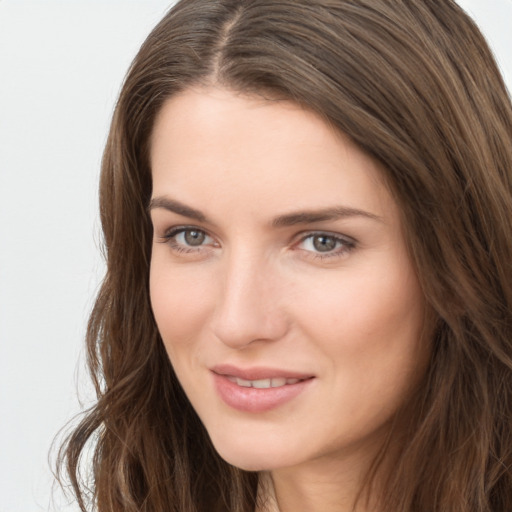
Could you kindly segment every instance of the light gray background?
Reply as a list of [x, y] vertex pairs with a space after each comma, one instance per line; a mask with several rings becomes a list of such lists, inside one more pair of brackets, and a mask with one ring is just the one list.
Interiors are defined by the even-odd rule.
[[[80, 410], [77, 395], [88, 405], [92, 396], [83, 362], [83, 340], [86, 321], [103, 269], [98, 249], [100, 239], [96, 192], [101, 155], [114, 102], [126, 69], [145, 36], [172, 3], [162, 0], [0, 0], [0, 512], [76, 511], [76, 505], [66, 505], [59, 492], [51, 502], [52, 479], [47, 460], [52, 440], [61, 427]], [[511, 90], [512, 86], [512, 0], [461, 0], [460, 4], [472, 13], [490, 41]]]

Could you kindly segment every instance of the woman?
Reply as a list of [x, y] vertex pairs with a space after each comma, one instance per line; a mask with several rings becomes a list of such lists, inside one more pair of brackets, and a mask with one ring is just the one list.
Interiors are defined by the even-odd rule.
[[[146, 39], [128, 74], [116, 109], [104, 157], [100, 188], [101, 214], [107, 258], [107, 273], [88, 326], [89, 360], [99, 399], [69, 439], [62, 453], [83, 511], [89, 501], [100, 511], [438, 511], [512, 511], [511, 463], [512, 377], [512, 225], [512, 109], [507, 92], [486, 43], [473, 23], [452, 0], [400, 2], [369, 0], [181, 0]], [[93, 481], [88, 495], [79, 479], [79, 459], [89, 440], [94, 440]]]

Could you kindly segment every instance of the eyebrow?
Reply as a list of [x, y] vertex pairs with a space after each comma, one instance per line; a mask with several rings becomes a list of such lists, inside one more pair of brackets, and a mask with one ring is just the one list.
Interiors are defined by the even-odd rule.
[[[306, 224], [325, 221], [330, 221], [350, 217], [361, 217], [382, 222], [382, 217], [366, 211], [354, 208], [342, 206], [335, 206], [322, 209], [293, 212], [281, 215], [272, 220], [271, 225], [276, 228], [283, 227], [287, 227], [299, 224]], [[157, 208], [162, 208], [185, 217], [201, 222], [211, 223], [203, 212], [188, 206], [178, 201], [163, 196], [159, 196], [151, 199], [148, 209], [150, 211]]]
[[148, 211], [159, 208], [163, 208], [164, 209], [175, 213], [195, 220], [201, 222], [208, 222], [207, 217], [200, 211], [190, 207], [182, 203], [172, 199], [164, 197], [157, 197], [151, 199], [148, 207]]
[[276, 217], [272, 222], [272, 227], [286, 227], [298, 224], [305, 224], [326, 221], [330, 221], [350, 217], [361, 217], [368, 218], [373, 220], [382, 221], [382, 218], [375, 214], [351, 207], [337, 206], [317, 210], [294, 212]]

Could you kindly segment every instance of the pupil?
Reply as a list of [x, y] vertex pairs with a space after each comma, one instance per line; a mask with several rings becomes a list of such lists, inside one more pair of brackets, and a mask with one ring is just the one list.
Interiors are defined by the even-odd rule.
[[193, 246], [197, 246], [201, 245], [204, 241], [205, 237], [205, 235], [203, 232], [195, 230], [189, 230], [185, 232], [185, 240], [187, 244]]
[[325, 252], [332, 251], [336, 246], [336, 240], [332, 237], [328, 236], [324, 236], [315, 236], [313, 240], [313, 244], [316, 250], [320, 252]]

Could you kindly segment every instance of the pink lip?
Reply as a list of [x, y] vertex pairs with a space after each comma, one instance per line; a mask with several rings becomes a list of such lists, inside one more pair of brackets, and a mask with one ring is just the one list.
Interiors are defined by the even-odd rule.
[[[313, 380], [313, 376], [286, 370], [263, 368], [240, 369], [229, 365], [222, 365], [212, 368], [212, 374], [216, 390], [222, 400], [229, 406], [242, 412], [261, 413], [278, 407], [295, 398], [307, 388]], [[235, 377], [246, 380], [256, 380], [274, 378], [302, 379], [295, 383], [273, 388], [265, 388], [241, 387], [227, 377]]]
[[314, 375], [274, 368], [264, 367], [256, 367], [243, 369], [227, 364], [214, 366], [211, 370], [214, 373], [223, 376], [231, 376], [247, 380], [255, 380], [273, 378], [284, 378], [291, 379], [295, 378], [303, 380], [306, 379], [310, 379]]

